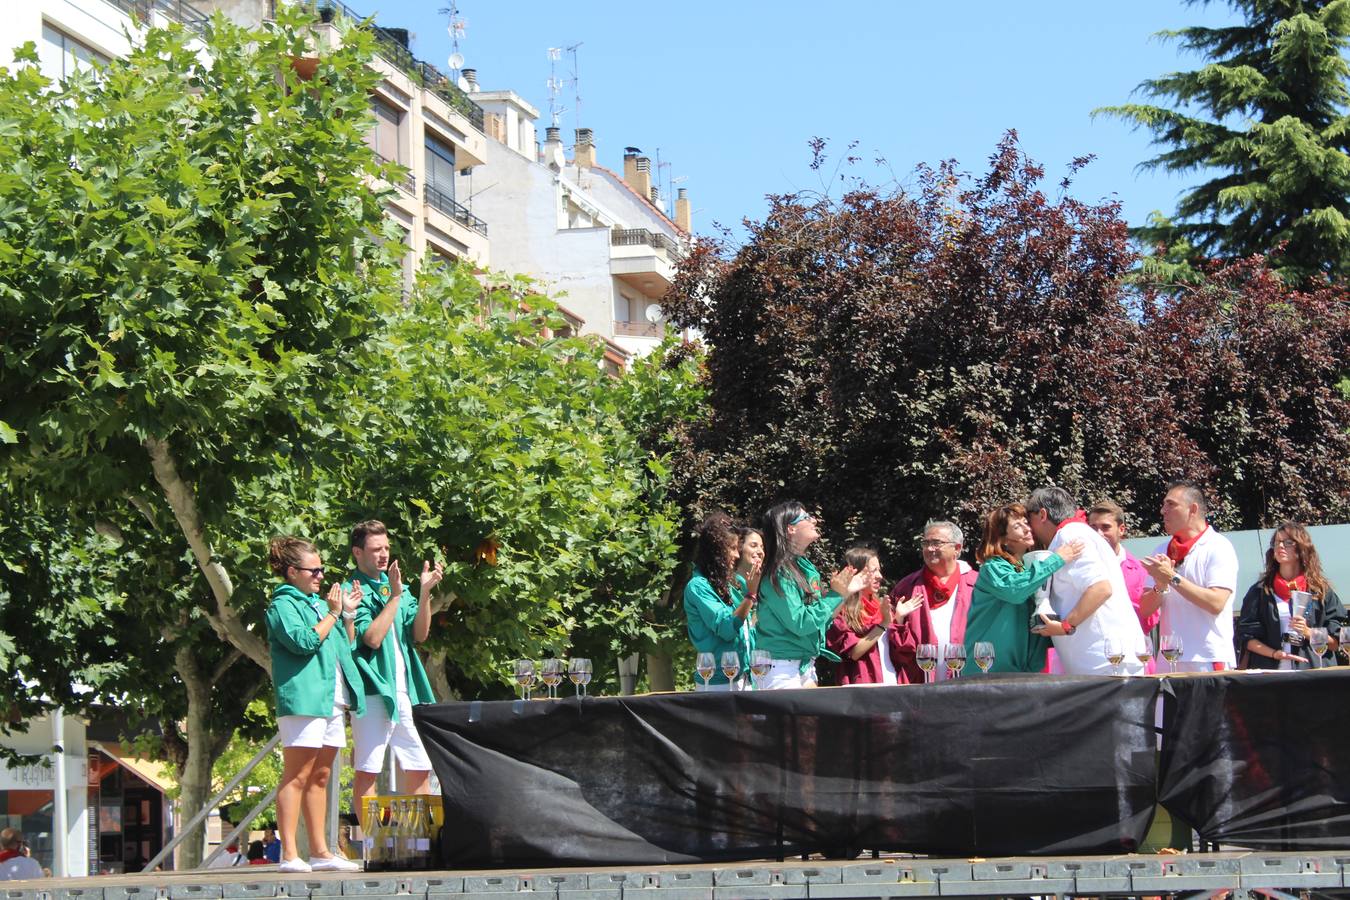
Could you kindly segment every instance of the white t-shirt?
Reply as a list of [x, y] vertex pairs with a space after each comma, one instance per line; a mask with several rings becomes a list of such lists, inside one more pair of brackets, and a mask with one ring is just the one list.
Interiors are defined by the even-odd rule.
[[1090, 617], [1076, 626], [1075, 634], [1052, 637], [1058, 660], [1065, 674], [1111, 674], [1112, 668], [1105, 655], [1107, 636], [1112, 637], [1121, 642], [1125, 657], [1119, 669], [1124, 674], [1140, 674], [1145, 670], [1133, 652], [1142, 642], [1142, 630], [1130, 599], [1118, 559], [1107, 541], [1085, 523], [1074, 522], [1061, 527], [1047, 548], [1052, 551], [1071, 541], [1082, 540], [1085, 549], [1078, 559], [1057, 571], [1051, 579], [1050, 605], [1062, 620], [1074, 609], [1085, 591], [1097, 582], [1108, 581], [1111, 586], [1111, 595]]
[[957, 588], [946, 602], [937, 608], [930, 608], [930, 617], [937, 646], [938, 655], [935, 681], [948, 679], [949, 675], [946, 665], [946, 648], [949, 643], [954, 609], [956, 604], [955, 596], [959, 588], [959, 580]]
[[891, 656], [888, 637], [884, 635], [878, 642], [882, 672], [882, 679], [881, 683], [893, 685], [897, 683], [898, 676]]
[[408, 694], [405, 666], [402, 647], [398, 638], [398, 624], [396, 620], [390, 627], [386, 634], [387, 638], [393, 642], [393, 646], [395, 662], [396, 694]]
[[0, 863], [0, 881], [36, 879], [46, 877], [41, 866], [36, 859], [29, 856], [17, 856]]
[[[1184, 598], [1174, 589], [1169, 589], [1163, 598], [1160, 634], [1177, 634], [1182, 642], [1181, 662], [1225, 662], [1230, 669], [1236, 666], [1234, 646], [1234, 610], [1238, 572], [1238, 562], [1235, 550], [1228, 539], [1211, 527], [1207, 527], [1176, 571], [1186, 581], [1207, 588], [1223, 588], [1229, 592], [1224, 608], [1217, 616], [1207, 612]], [[1169, 541], [1164, 541], [1154, 552], [1165, 555]]]

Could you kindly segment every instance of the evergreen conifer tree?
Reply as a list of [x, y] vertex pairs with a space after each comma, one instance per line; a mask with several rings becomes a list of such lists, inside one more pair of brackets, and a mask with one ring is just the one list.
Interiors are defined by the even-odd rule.
[[[1173, 73], [1141, 83], [1139, 92], [1166, 105], [1135, 103], [1100, 109], [1153, 132], [1155, 146], [1165, 148], [1142, 168], [1207, 174], [1214, 176], [1182, 194], [1174, 219], [1157, 218], [1134, 234], [1148, 244], [1167, 246], [1169, 254], [1154, 261], [1161, 267], [1191, 254], [1236, 257], [1285, 249], [1271, 261], [1285, 276], [1296, 280], [1317, 275], [1339, 277], [1350, 273], [1350, 65], [1343, 54], [1350, 39], [1350, 0], [1227, 0], [1243, 16], [1240, 23], [1221, 28], [1193, 27], [1159, 33], [1209, 61], [1199, 70]], [[1186, 0], [1191, 5], [1212, 0]]]

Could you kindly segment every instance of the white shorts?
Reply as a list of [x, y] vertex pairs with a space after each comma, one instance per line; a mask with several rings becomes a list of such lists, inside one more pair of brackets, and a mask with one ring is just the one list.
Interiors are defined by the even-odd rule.
[[277, 718], [282, 747], [318, 748], [323, 747], [346, 747], [346, 736], [344, 722], [345, 708], [335, 706], [330, 717], [289, 715]]
[[411, 703], [407, 694], [399, 693], [397, 703], [397, 722], [390, 721], [382, 698], [377, 695], [366, 695], [366, 714], [353, 718], [354, 765], [356, 770], [367, 773], [378, 773], [384, 770], [386, 749], [391, 742], [399, 765], [406, 771], [430, 771], [431, 764], [413, 724]]
[[768, 690], [815, 687], [817, 682], [814, 660], [806, 668], [805, 674], [802, 671], [802, 660], [785, 660], [773, 659], [768, 673], [760, 679], [760, 689]]

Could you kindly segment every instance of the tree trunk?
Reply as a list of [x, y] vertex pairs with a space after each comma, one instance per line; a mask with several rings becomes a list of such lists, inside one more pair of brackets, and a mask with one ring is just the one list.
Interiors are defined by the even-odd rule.
[[211, 589], [216, 608], [214, 614], [208, 613], [208, 619], [218, 633], [271, 676], [270, 652], [266, 640], [249, 630], [230, 601], [234, 588], [228, 572], [209, 546], [201, 519], [193, 487], [181, 478], [169, 444], [162, 439], [150, 437], [142, 442], [150, 457], [153, 472], [198, 565]]
[[[191, 648], [180, 646], [175, 653], [176, 668], [186, 688], [188, 707], [185, 726], [186, 738], [186, 755], [179, 772], [181, 791], [179, 803], [182, 820], [184, 824], [199, 812], [211, 796], [212, 743], [207, 724], [210, 711], [210, 685], [202, 676]], [[204, 839], [198, 836], [188, 838], [180, 845], [179, 867], [183, 869], [197, 868], [203, 859]], [[204, 828], [199, 828], [199, 835], [204, 835]]]
[[442, 649], [426, 652], [425, 668], [435, 696], [438, 702], [446, 702], [460, 699], [457, 693], [450, 684], [446, 671], [447, 650]]
[[671, 692], [675, 690], [672, 658], [667, 654], [653, 653], [647, 653], [647, 669], [649, 681], [649, 691], [654, 692]]

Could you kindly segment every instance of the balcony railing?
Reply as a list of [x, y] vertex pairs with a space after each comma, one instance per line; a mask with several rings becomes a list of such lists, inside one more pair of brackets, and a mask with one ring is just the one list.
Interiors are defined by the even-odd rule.
[[486, 237], [488, 233], [487, 223], [475, 216], [466, 208], [433, 185], [428, 183], [425, 188], [425, 202], [469, 228]]
[[154, 12], [158, 12], [198, 33], [202, 33], [210, 18], [206, 14], [182, 0], [110, 0], [114, 5], [130, 15], [134, 19], [148, 22]]
[[682, 250], [679, 244], [663, 234], [654, 233], [646, 229], [632, 229], [614, 228], [611, 233], [611, 245], [616, 246], [632, 246], [645, 245], [664, 250], [668, 253], [677, 256], [682, 255]]
[[417, 196], [415, 175], [402, 164], [387, 158], [377, 152], [375, 155], [378, 161], [383, 165], [388, 165], [392, 164], [403, 166], [404, 170], [404, 176], [400, 179], [390, 179], [392, 183], [414, 197]]
[[664, 332], [664, 325], [660, 323], [652, 323], [644, 321], [625, 321], [615, 320], [613, 324], [615, 336], [623, 336], [661, 339]]
[[[371, 28], [377, 41], [378, 51], [382, 57], [418, 82], [426, 89], [441, 97], [450, 106], [465, 116], [478, 131], [482, 132], [484, 127], [484, 112], [469, 96], [433, 65], [417, 59], [390, 31], [372, 23]], [[338, 14], [358, 22], [365, 21], [365, 17], [359, 15], [339, 0], [317, 0], [315, 7], [321, 21], [329, 22]]]

